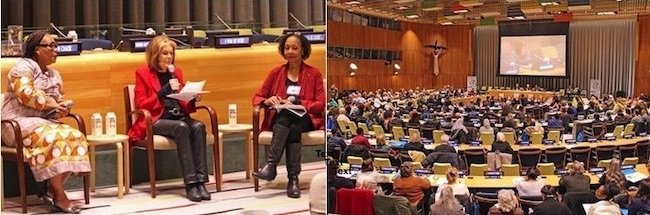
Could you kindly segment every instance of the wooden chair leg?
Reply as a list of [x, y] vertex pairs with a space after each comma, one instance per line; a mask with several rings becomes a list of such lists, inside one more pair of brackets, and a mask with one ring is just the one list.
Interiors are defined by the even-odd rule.
[[19, 190], [21, 199], [22, 211], [22, 213], [27, 213], [27, 203], [26, 196], [25, 167], [25, 163], [20, 161], [23, 159], [18, 159], [17, 163], [18, 173]]
[[86, 172], [83, 176], [83, 184], [84, 194], [85, 204], [89, 204], [90, 202], [90, 193], [89, 189], [90, 179], [90, 175], [87, 173]]
[[155, 156], [155, 152], [153, 148], [147, 148], [147, 153], [149, 173], [150, 187], [151, 197], [154, 198], [156, 197], [156, 173]]
[[219, 146], [220, 145], [216, 140], [213, 146], [213, 157], [214, 171], [216, 188], [216, 192], [220, 192], [221, 190], [222, 176], [221, 165], [219, 155], [220, 150], [221, 150]]
[[[259, 167], [258, 155], [259, 149], [259, 145], [254, 143], [253, 144], [253, 154], [252, 158], [253, 166], [253, 170], [251, 171], [258, 171]], [[259, 180], [257, 177], [253, 177], [254, 185], [254, 190], [255, 192], [259, 191]]]

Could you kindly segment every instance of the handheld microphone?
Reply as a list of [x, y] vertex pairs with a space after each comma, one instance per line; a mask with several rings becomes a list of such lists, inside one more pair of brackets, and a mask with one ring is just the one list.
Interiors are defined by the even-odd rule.
[[175, 79], [176, 78], [174, 73], [175, 69], [175, 66], [173, 64], [169, 64], [167, 67], [168, 71], [170, 74], [172, 79]]
[[296, 97], [292, 95], [288, 97], [288, 99], [290, 102], [295, 104], [296, 98]]
[[[169, 72], [171, 77], [170, 81], [170, 83], [172, 79], [173, 80], [179, 81], [176, 78], [174, 71], [175, 71], [175, 66], [173, 64], [169, 64], [167, 67], [168, 71]], [[173, 89], [174, 91], [174, 93], [178, 93], [178, 89]]]

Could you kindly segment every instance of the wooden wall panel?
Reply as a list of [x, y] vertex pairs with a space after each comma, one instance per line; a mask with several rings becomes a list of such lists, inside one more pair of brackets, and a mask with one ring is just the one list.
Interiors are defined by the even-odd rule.
[[646, 94], [646, 95], [650, 94], [650, 84], [648, 83], [650, 80], [650, 15], [643, 15], [638, 17], [638, 23], [637, 27], [638, 37], [638, 47], [636, 67], [634, 82], [634, 96], [638, 96], [642, 93]]
[[[277, 53], [277, 44], [273, 44], [266, 46], [254, 46], [250, 48], [224, 49], [199, 49], [177, 50], [176, 65], [184, 71], [186, 80], [193, 81], [207, 80], [204, 90], [210, 91], [199, 104], [211, 105], [217, 110], [220, 124], [228, 123], [227, 110], [228, 104], [237, 104], [238, 110], [238, 123], [251, 124], [252, 109], [251, 100], [253, 94], [261, 85], [265, 77], [272, 68], [285, 62], [283, 58]], [[60, 56], [52, 67], [59, 71], [64, 81], [63, 89], [67, 99], [71, 99], [75, 102], [72, 111], [84, 117], [89, 132], [90, 118], [93, 112], [105, 113], [111, 111], [116, 112], [118, 119], [118, 133], [125, 133], [123, 86], [135, 83], [135, 71], [137, 67], [145, 63], [144, 53], [104, 52], [98, 53], [84, 53], [79, 56]], [[312, 55], [306, 62], [324, 72], [325, 64], [325, 45], [312, 45]], [[7, 82], [7, 73], [17, 62], [19, 58], [2, 58], [2, 62], [0, 88], [4, 89]], [[200, 115], [198, 119], [208, 122], [207, 117]]]
[[[374, 90], [380, 88], [388, 88], [393, 89], [423, 87], [428, 88], [439, 88], [445, 85], [460, 87], [466, 87], [466, 77], [472, 74], [472, 53], [471, 48], [472, 26], [443, 26], [414, 23], [403, 23], [401, 32], [371, 27], [328, 21], [328, 45], [372, 49], [402, 50], [402, 61], [397, 63], [401, 64], [402, 70], [399, 75], [393, 75], [391, 67], [384, 64], [383, 60], [328, 59], [328, 83], [337, 85], [340, 89], [351, 89]], [[425, 48], [424, 45], [432, 44], [437, 40], [441, 44], [449, 48], [439, 59], [440, 67], [440, 73], [437, 77], [433, 73], [433, 57], [430, 49]], [[359, 68], [356, 77], [349, 77], [348, 72], [348, 66], [353, 61]]]

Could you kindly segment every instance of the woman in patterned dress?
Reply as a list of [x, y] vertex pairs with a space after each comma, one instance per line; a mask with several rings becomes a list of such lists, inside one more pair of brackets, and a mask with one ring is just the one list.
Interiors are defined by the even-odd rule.
[[[87, 143], [84, 135], [76, 129], [57, 121], [60, 117], [68, 115], [69, 110], [63, 101], [62, 86], [62, 81], [58, 71], [47, 66], [56, 62], [57, 52], [57, 45], [53, 37], [46, 32], [40, 31], [31, 34], [27, 39], [23, 58], [9, 71], [7, 89], [3, 99], [2, 120], [9, 119], [17, 121], [21, 130], [25, 158], [30, 167], [37, 182], [48, 181], [48, 194], [52, 199], [47, 196], [42, 198], [55, 212], [79, 213], [80, 209], [67, 198], [63, 185], [67, 177], [71, 174], [91, 171], [87, 150]], [[14, 139], [14, 133], [3, 127], [2, 136], [4, 144], [12, 144]]]

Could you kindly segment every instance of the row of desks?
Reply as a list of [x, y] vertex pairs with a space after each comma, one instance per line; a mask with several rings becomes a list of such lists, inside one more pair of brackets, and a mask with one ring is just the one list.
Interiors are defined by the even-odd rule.
[[[460, 183], [465, 184], [470, 189], [487, 189], [510, 188], [515, 188], [518, 182], [524, 180], [524, 176], [503, 176], [500, 178], [487, 178], [484, 176], [467, 176], [458, 179]], [[428, 179], [432, 186], [436, 187], [447, 182], [445, 175], [430, 175], [425, 177]], [[547, 184], [553, 186], [559, 186], [559, 183], [561, 176], [557, 175], [544, 175], [539, 177]], [[392, 183], [395, 178], [399, 177], [399, 173], [394, 173], [390, 174], [380, 174], [380, 182], [385, 183]], [[649, 171], [645, 164], [637, 164], [635, 168], [635, 174], [641, 174], [648, 178]], [[599, 178], [596, 174], [589, 173], [584, 174], [590, 177], [592, 185], [599, 184]], [[339, 174], [340, 176], [354, 179], [353, 174]], [[418, 176], [422, 178], [426, 176]]]

